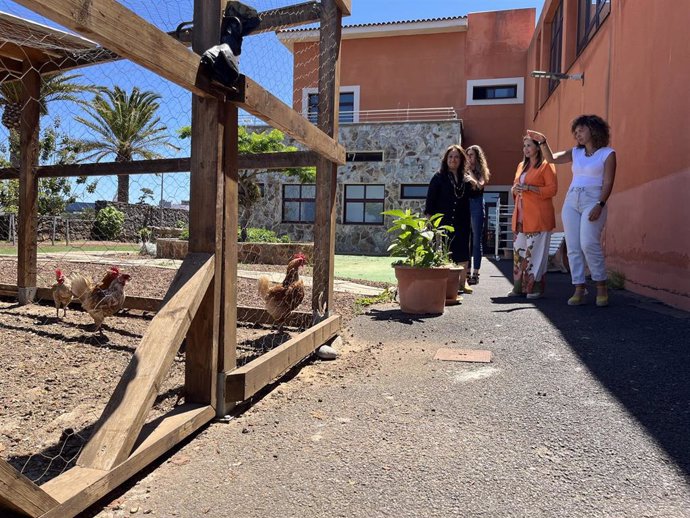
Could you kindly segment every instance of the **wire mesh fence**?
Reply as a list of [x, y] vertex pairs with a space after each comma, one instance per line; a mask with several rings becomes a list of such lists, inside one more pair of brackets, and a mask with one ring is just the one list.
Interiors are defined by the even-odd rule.
[[[191, 137], [191, 94], [183, 88], [9, 0], [0, 0], [0, 255], [0, 286], [17, 285], [18, 270], [34, 266], [17, 264], [21, 227], [18, 215], [24, 194], [18, 184], [22, 156], [31, 156], [37, 172], [37, 206], [35, 274], [37, 287], [59, 289], [59, 270], [68, 281], [80, 275], [106, 290], [111, 267], [131, 276], [124, 287], [127, 297], [162, 299], [185, 256], [191, 206], [189, 162]], [[0, 360], [6, 372], [0, 379], [0, 455], [32, 480], [42, 484], [73, 466], [154, 314], [126, 309], [106, 318], [100, 332], [93, 332], [95, 321], [86, 311], [58, 310], [50, 305], [19, 306], [8, 300], [0, 301]], [[271, 243], [264, 252], [259, 245], [241, 243], [237, 283], [238, 304], [266, 309], [271, 317], [266, 324], [237, 325], [237, 364], [243, 365], [291, 338], [305, 327], [285, 324], [286, 311], [311, 313], [312, 279], [317, 273], [312, 268], [316, 194], [315, 167], [299, 166], [240, 170], [239, 240]], [[239, 69], [304, 117], [313, 117], [318, 110], [318, 29], [296, 30], [289, 23], [244, 39]], [[193, 19], [193, 0], [162, 3], [128, 0], [120, 3], [163, 31], [179, 36], [178, 26]], [[240, 128], [240, 153], [294, 152], [306, 148], [253, 117]], [[157, 396], [149, 421], [184, 401], [184, 352], [179, 353]], [[98, 163], [139, 164], [132, 174], [104, 175]], [[295, 4], [288, 1], [260, 0], [244, 2], [263, 13]], [[142, 161], [182, 161], [179, 167], [148, 168]], [[298, 18], [315, 5], [308, 3], [291, 11]], [[36, 139], [29, 139], [27, 129], [36, 126]]]

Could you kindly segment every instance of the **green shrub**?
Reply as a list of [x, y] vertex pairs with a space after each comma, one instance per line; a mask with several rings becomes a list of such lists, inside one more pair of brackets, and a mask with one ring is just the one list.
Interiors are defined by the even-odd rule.
[[146, 227], [142, 227], [138, 232], [140, 238], [143, 243], [147, 243], [150, 240], [152, 233], [150, 229]]
[[94, 226], [94, 230], [95, 238], [101, 240], [115, 240], [120, 234], [124, 225], [125, 216], [124, 213], [111, 206], [107, 206], [99, 211], [96, 215]]
[[608, 287], [612, 289], [616, 289], [620, 290], [625, 288], [625, 284], [626, 278], [624, 273], [611, 270], [608, 273], [608, 279], [607, 283]]
[[179, 237], [179, 239], [184, 240], [189, 240], [189, 228], [185, 226], [182, 231]]
[[[288, 235], [279, 236], [273, 231], [261, 228], [246, 228], [246, 242], [284, 243], [288, 243], [291, 242]], [[238, 237], [242, 235], [241, 228], [238, 231]]]

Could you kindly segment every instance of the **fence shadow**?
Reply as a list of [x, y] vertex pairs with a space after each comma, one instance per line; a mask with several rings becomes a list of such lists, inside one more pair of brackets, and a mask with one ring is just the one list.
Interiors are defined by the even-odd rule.
[[[680, 312], [668, 311], [667, 307], [623, 290], [610, 291], [610, 307], [600, 308], [594, 305], [594, 293], [590, 290], [588, 305], [572, 307], [565, 304], [572, 291], [569, 274], [548, 273], [546, 297], [529, 302], [552, 322], [580, 360], [599, 381], [648, 432], [686, 474], [690, 476], [690, 353], [688, 338], [690, 332], [690, 315]], [[506, 278], [512, 279], [512, 260], [492, 261]], [[493, 301], [499, 305], [507, 299], [498, 298]], [[510, 298], [511, 304], [527, 300]], [[506, 311], [497, 307], [495, 311]], [[660, 311], [652, 309], [657, 305]]]

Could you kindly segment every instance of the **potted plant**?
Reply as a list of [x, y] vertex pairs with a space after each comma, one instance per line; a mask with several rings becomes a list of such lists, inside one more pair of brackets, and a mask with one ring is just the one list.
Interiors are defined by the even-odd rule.
[[388, 231], [396, 234], [394, 241], [388, 248], [390, 255], [403, 258], [393, 264], [398, 284], [398, 296], [401, 309], [404, 313], [421, 314], [442, 314], [445, 308], [447, 283], [449, 274], [447, 249], [444, 245], [448, 232], [453, 232], [453, 227], [441, 224], [442, 214], [436, 214], [428, 218], [418, 213], [413, 213], [410, 209], [386, 211], [382, 213], [393, 218], [392, 224]]

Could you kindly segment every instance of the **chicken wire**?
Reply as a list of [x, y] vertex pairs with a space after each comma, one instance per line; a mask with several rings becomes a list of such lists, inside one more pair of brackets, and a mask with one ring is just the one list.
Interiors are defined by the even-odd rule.
[[[191, 94], [184, 89], [13, 2], [0, 0], [0, 111], [0, 168], [17, 167], [19, 158], [19, 131], [24, 103], [19, 86], [28, 73], [38, 72], [42, 79], [40, 127], [39, 166], [186, 157], [190, 155]], [[7, 374], [0, 379], [0, 455], [39, 485], [72, 467], [152, 318], [147, 313], [124, 311], [107, 320], [104, 334], [90, 332], [91, 319], [86, 313], [68, 310], [66, 317], [57, 317], [49, 305], [19, 306], [3, 302], [0, 311], [0, 331], [4, 337], [1, 358]], [[161, 239], [178, 237], [189, 231], [190, 177], [189, 172], [130, 175], [128, 187], [118, 176], [89, 176], [87, 167], [84, 177], [39, 179], [39, 197], [37, 287], [49, 287], [55, 282], [56, 268], [68, 275], [77, 271], [97, 281], [112, 264], [133, 276], [127, 287], [128, 295], [159, 298], [164, 294], [182, 261], [155, 255]], [[241, 171], [240, 236], [258, 240], [273, 239], [301, 243], [308, 262], [312, 263], [315, 207], [314, 170], [297, 169], [285, 171]], [[273, 32], [249, 36], [243, 43], [240, 69], [264, 88], [314, 121], [315, 113], [308, 114], [305, 91], [315, 92], [318, 74], [318, 43], [312, 41], [314, 31], [292, 31], [292, 42], [311, 42], [294, 48], [295, 57]], [[15, 285], [17, 280], [18, 180], [0, 180], [0, 284]], [[193, 18], [193, 0], [161, 3], [131, 0], [120, 3], [167, 33]], [[238, 329], [238, 364], [243, 364], [287, 340], [298, 331], [275, 324]], [[239, 304], [262, 305], [257, 299], [257, 276], [266, 275], [279, 284], [287, 264], [256, 265], [257, 255], [244, 255], [238, 282]], [[157, 397], [149, 421], [178, 405], [184, 381], [184, 356], [179, 354]], [[241, 132], [269, 134], [273, 128], [240, 111]], [[311, 311], [312, 267], [301, 269], [305, 285], [303, 302], [292, 310]], [[261, 12], [295, 4], [287, 1], [259, 0], [244, 2]], [[284, 135], [272, 134], [278, 150], [305, 149]], [[130, 118], [115, 106], [129, 106]], [[293, 56], [301, 65], [293, 68]]]

